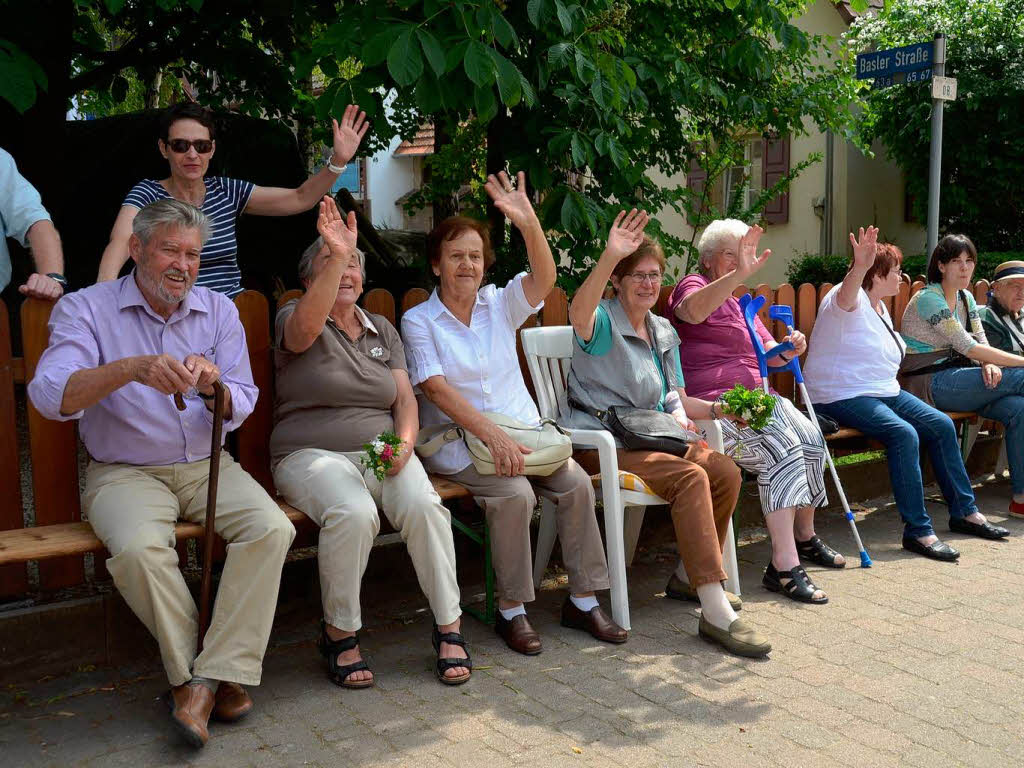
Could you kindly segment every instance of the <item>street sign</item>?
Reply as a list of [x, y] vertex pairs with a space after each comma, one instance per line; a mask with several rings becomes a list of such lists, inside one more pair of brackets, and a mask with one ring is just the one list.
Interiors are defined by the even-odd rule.
[[932, 69], [928, 69], [906, 72], [898, 72], [891, 75], [885, 75], [875, 78], [871, 86], [875, 89], [889, 87], [895, 85], [918, 83], [932, 79]]
[[931, 68], [933, 63], [933, 56], [934, 44], [931, 40], [924, 43], [920, 43], [896, 48], [857, 55], [856, 59], [857, 71], [856, 75], [857, 79], [877, 78], [900, 72], [908, 72]]
[[945, 101], [948, 100], [955, 100], [957, 92], [957, 82], [956, 78], [946, 77], [935, 77], [932, 81], [932, 98]]

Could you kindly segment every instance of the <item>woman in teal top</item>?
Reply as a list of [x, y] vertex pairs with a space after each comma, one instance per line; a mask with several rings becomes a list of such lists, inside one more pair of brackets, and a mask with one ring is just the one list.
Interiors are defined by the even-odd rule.
[[[1013, 495], [1008, 512], [1013, 516], [1024, 517], [1024, 358], [989, 346], [973, 296], [968, 289], [977, 261], [977, 251], [970, 239], [962, 235], [947, 235], [939, 241], [929, 260], [927, 286], [912, 297], [903, 316], [901, 332], [907, 344], [907, 355], [901, 370], [901, 385], [907, 390], [943, 411], [973, 411], [1004, 424]], [[1009, 532], [1006, 528], [990, 525], [979, 511], [964, 518], [950, 519], [951, 530], [993, 539], [1004, 538]]]
[[[573, 299], [569, 312], [576, 338], [567, 386], [572, 409], [565, 421], [573, 428], [607, 429], [592, 413], [618, 405], [669, 412], [684, 429], [699, 431], [690, 418], [716, 418], [715, 404], [686, 395], [679, 356], [679, 338], [669, 321], [651, 312], [659, 297], [666, 262], [660, 246], [642, 233], [649, 217], [634, 210], [630, 214], [620, 213], [611, 230], [604, 253]], [[722, 548], [741, 483], [739, 470], [728, 457], [710, 450], [705, 444], [691, 443], [683, 455], [618, 448], [618, 469], [638, 476], [651, 490], [669, 502], [681, 562], [666, 587], [667, 597], [700, 602], [702, 610], [698, 633], [739, 656], [765, 656], [772, 647], [766, 638], [735, 615], [742, 602], [723, 588]], [[576, 460], [590, 474], [601, 472], [597, 451], [587, 450], [577, 453]], [[609, 279], [616, 294], [614, 298], [601, 300]]]

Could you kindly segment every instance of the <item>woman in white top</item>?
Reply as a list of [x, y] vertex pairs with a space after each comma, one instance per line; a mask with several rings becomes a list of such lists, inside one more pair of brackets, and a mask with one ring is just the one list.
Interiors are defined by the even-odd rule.
[[850, 237], [854, 252], [852, 267], [842, 283], [831, 290], [822, 301], [813, 330], [804, 371], [807, 389], [816, 411], [831, 417], [843, 426], [855, 428], [886, 445], [888, 464], [895, 502], [904, 522], [903, 549], [938, 560], [955, 561], [960, 553], [937, 538], [925, 505], [918, 445], [925, 444], [952, 518], [978, 514], [973, 491], [962, 459], [952, 419], [901, 388], [896, 378], [907, 346], [895, 331], [883, 299], [899, 293], [902, 253], [892, 244], [877, 245], [877, 229], [870, 227]]
[[558, 533], [571, 594], [562, 607], [562, 625], [587, 630], [600, 641], [624, 643], [627, 635], [599, 606], [594, 592], [609, 588], [608, 570], [594, 509], [595, 498], [589, 475], [572, 459], [548, 477], [523, 476], [525, 454], [529, 453], [483, 414], [494, 411], [524, 423], [538, 424], [541, 418], [522, 377], [516, 346], [518, 326], [539, 310], [555, 282], [556, 265], [543, 230], [526, 193], [524, 173], [519, 173], [516, 187], [504, 172], [489, 176], [485, 187], [496, 206], [523, 235], [531, 271], [517, 275], [502, 289], [491, 284], [481, 287], [485, 273], [495, 261], [486, 224], [468, 217], [452, 217], [438, 224], [427, 238], [427, 255], [438, 285], [429, 300], [407, 311], [401, 321], [411, 383], [420, 389], [420, 421], [424, 428], [453, 422], [482, 440], [492, 453], [497, 474], [480, 475], [462, 441], [451, 442], [423, 462], [429, 471], [446, 476], [467, 488], [485, 511], [497, 579], [499, 612], [495, 629], [511, 649], [531, 656], [541, 652], [541, 639], [528, 621], [523, 604], [534, 599], [531, 553], [530, 524], [536, 503], [535, 491], [556, 502]]

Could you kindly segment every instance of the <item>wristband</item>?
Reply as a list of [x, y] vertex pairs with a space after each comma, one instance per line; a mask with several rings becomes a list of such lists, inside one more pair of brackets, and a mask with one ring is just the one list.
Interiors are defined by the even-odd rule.
[[328, 170], [332, 173], [336, 175], [340, 174], [344, 171], [347, 166], [347, 163], [340, 166], [333, 165], [333, 154], [332, 157], [328, 159], [327, 166]]
[[47, 273], [46, 276], [50, 278], [56, 282], [60, 285], [62, 289], [66, 290], [68, 286], [67, 280], [63, 274], [54, 272], [55, 273]]

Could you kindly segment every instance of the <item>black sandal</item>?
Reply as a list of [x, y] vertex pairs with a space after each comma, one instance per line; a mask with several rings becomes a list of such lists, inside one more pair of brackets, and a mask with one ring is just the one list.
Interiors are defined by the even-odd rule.
[[[451, 686], [460, 685], [468, 681], [472, 674], [472, 662], [469, 656], [465, 640], [462, 634], [454, 632], [441, 633], [435, 622], [432, 633], [432, 643], [435, 653], [439, 654], [441, 643], [461, 646], [466, 652], [466, 658], [438, 657], [436, 661], [436, 673], [439, 680], [443, 683]], [[455, 677], [449, 677], [444, 674], [447, 670], [460, 667], [466, 668], [468, 671], [463, 675]]]
[[808, 541], [795, 541], [797, 552], [800, 559], [826, 567], [839, 569], [845, 568], [846, 562], [837, 563], [835, 558], [843, 556], [823, 542], [818, 536], [814, 535]]
[[318, 643], [318, 650], [328, 661], [328, 677], [335, 684], [345, 688], [354, 689], [368, 688], [374, 685], [374, 678], [356, 681], [349, 681], [348, 677], [355, 672], [364, 670], [372, 672], [364, 659], [347, 665], [338, 665], [337, 658], [339, 654], [351, 650], [359, 645], [359, 639], [357, 634], [333, 642], [327, 634], [326, 623], [322, 620], [321, 625], [322, 631]]
[[818, 605], [828, 603], [828, 597], [815, 598], [814, 593], [819, 590], [810, 579], [803, 567], [798, 565], [782, 575], [770, 562], [765, 571], [762, 583], [764, 587], [773, 592], [780, 592], [794, 601]]

